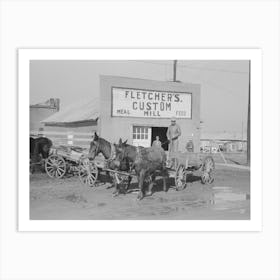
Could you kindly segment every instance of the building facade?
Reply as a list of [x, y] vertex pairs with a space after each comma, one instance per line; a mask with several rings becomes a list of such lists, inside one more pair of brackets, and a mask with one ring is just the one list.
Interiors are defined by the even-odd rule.
[[163, 148], [168, 149], [166, 133], [172, 117], [175, 117], [177, 123], [181, 128], [182, 135], [179, 139], [179, 151], [186, 151], [186, 146], [189, 141], [193, 142], [194, 152], [199, 152], [200, 146], [200, 85], [175, 82], [165, 82], [112, 76], [100, 76], [100, 99], [98, 127], [100, 136], [112, 142], [116, 142], [121, 138], [128, 141], [129, 144], [138, 145], [149, 147], [158, 135], [161, 142], [164, 143]]

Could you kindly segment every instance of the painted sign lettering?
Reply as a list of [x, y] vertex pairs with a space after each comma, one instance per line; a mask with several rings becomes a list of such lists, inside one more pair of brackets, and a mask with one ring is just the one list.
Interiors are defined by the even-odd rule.
[[122, 116], [133, 117], [158, 118], [170, 118], [174, 116], [178, 118], [191, 118], [192, 94], [188, 92], [170, 92], [150, 90], [134, 89], [112, 87], [112, 116], [118, 117]]

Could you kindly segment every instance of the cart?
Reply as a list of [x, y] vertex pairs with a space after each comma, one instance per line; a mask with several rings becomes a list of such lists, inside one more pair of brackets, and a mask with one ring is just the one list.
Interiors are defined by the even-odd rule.
[[[187, 152], [183, 153], [178, 151], [177, 153], [171, 153], [168, 161], [167, 162], [167, 169], [170, 177], [174, 177], [175, 184], [174, 188], [178, 191], [185, 189], [190, 180], [189, 180], [191, 176], [195, 175], [199, 175], [202, 184], [211, 185], [214, 181], [214, 177], [215, 163], [213, 157], [210, 155], [206, 155], [199, 153], [193, 153]], [[118, 184], [126, 184], [128, 180], [128, 177], [136, 177], [135, 171], [125, 172], [121, 172], [117, 170], [113, 170], [103, 167], [102, 170], [104, 171], [108, 171]], [[150, 182], [151, 178], [149, 175], [145, 180], [146, 184]], [[169, 163], [173, 163], [172, 167]]]
[[63, 178], [67, 174], [78, 175], [82, 183], [90, 186], [94, 186], [98, 176], [98, 167], [96, 163], [88, 158], [86, 151], [86, 149], [76, 146], [66, 146], [60, 145], [51, 149], [50, 155], [45, 161], [45, 170], [49, 177], [54, 178]]
[[198, 173], [200, 177], [201, 183], [209, 185], [213, 183], [214, 179], [215, 162], [211, 155], [205, 155], [200, 153], [196, 153], [184, 152], [186, 153], [179, 152], [171, 153], [169, 157], [168, 164], [173, 166], [168, 166], [169, 170], [169, 173], [173, 173], [175, 182], [175, 186], [176, 190], [182, 190], [187, 187], [188, 178], [194, 175], [194, 173]]

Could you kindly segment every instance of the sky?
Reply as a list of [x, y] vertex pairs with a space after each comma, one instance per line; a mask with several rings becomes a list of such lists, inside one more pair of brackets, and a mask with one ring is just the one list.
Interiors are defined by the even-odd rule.
[[[36, 60], [30, 61], [30, 104], [42, 103], [50, 98], [60, 98], [61, 108], [82, 100], [88, 100], [92, 98], [99, 98], [99, 75], [111, 75], [154, 80], [163, 81], [171, 81], [173, 77], [173, 61], [163, 60], [138, 60], [122, 61], [118, 60], [114, 61], [98, 61], [90, 60], [84, 61]], [[186, 83], [196, 83], [201, 85], [201, 112], [202, 130], [209, 132], [222, 132], [222, 131], [242, 133], [242, 127], [245, 135], [247, 124], [248, 96], [249, 80], [249, 61], [226, 60], [221, 61], [207, 60], [178, 60], [177, 67], [177, 80]]]

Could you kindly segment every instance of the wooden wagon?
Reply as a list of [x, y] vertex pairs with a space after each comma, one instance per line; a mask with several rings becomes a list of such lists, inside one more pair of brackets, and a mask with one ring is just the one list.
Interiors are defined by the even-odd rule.
[[[208, 185], [212, 184], [214, 180], [214, 176], [215, 164], [213, 157], [209, 155], [198, 153], [194, 153], [186, 152], [184, 153], [180, 152], [175, 153], [171, 153], [167, 162], [167, 166], [168, 172], [170, 177], [174, 177], [175, 185], [175, 189], [179, 191], [185, 189], [187, 186], [188, 182], [190, 182], [191, 176], [198, 175], [200, 179], [202, 184], [206, 184]], [[128, 177], [136, 177], [135, 171], [127, 172], [121, 172], [117, 170], [113, 170], [106, 168], [106, 164], [98, 170], [108, 171], [112, 178], [113, 176], [117, 183], [124, 183], [124, 184], [128, 181]], [[150, 182], [151, 178], [148, 176], [145, 180], [146, 182]]]
[[215, 163], [212, 156], [199, 153], [195, 153], [185, 152], [186, 153], [179, 152], [174, 153], [170, 153], [169, 158], [167, 165], [169, 167], [170, 173], [174, 173], [175, 187], [178, 191], [186, 188], [189, 177], [192, 176], [195, 172], [199, 174], [200, 178], [202, 184], [212, 184], [214, 180], [214, 175]]
[[[93, 160], [90, 160], [87, 155], [86, 149], [75, 146], [60, 146], [52, 148], [50, 156], [45, 161], [45, 170], [48, 175], [53, 178], [62, 178], [67, 174], [78, 175], [82, 183], [89, 186], [95, 186], [99, 172], [108, 172], [115, 179], [118, 184], [127, 182], [129, 176], [134, 177], [137, 175], [133, 172], [122, 172], [115, 170], [108, 169], [105, 161], [97, 157]], [[188, 180], [194, 173], [198, 173], [202, 184], [211, 184], [214, 180], [214, 174], [215, 164], [212, 156], [202, 154], [200, 153], [179, 152], [175, 153], [171, 153], [167, 162], [167, 165], [170, 176], [174, 178], [176, 190], [182, 190], [187, 187]], [[150, 178], [146, 178], [148, 182]]]
[[76, 146], [62, 146], [52, 147], [49, 157], [45, 161], [45, 170], [49, 177], [54, 178], [63, 178], [67, 174], [78, 175], [82, 183], [90, 186], [94, 185], [97, 179], [98, 173], [98, 168], [94, 161], [91, 161], [87, 156], [86, 149]]

